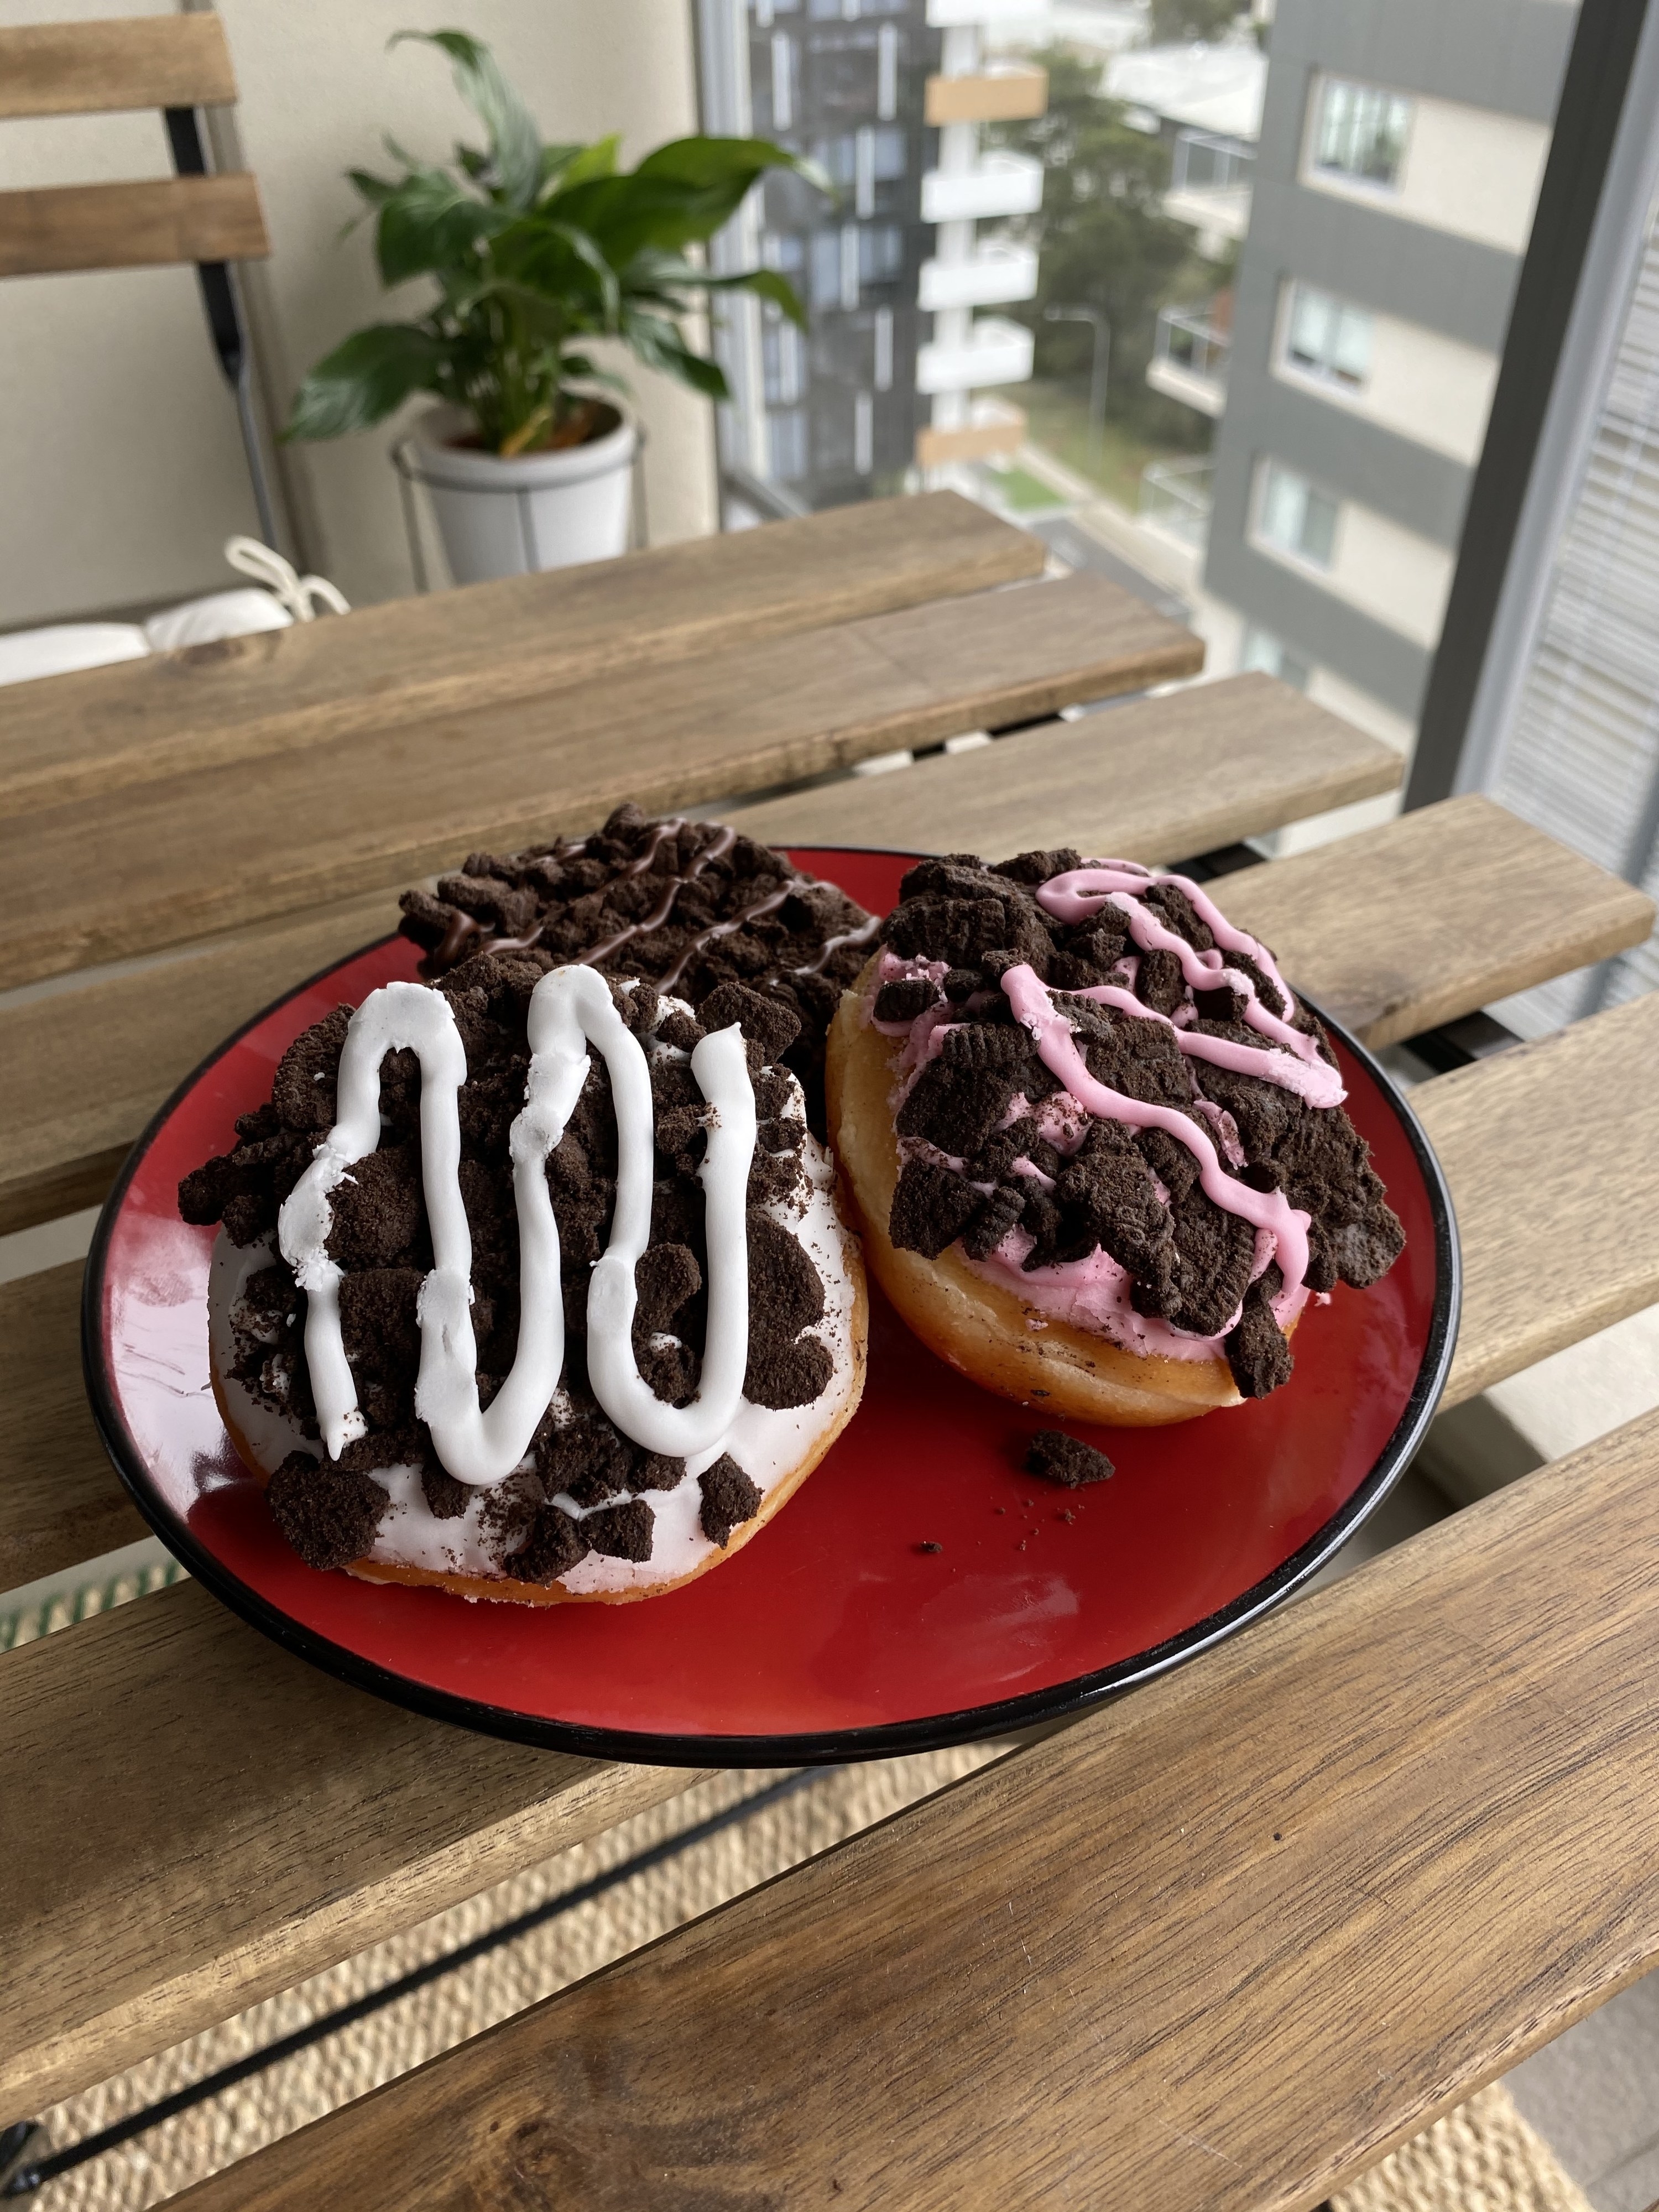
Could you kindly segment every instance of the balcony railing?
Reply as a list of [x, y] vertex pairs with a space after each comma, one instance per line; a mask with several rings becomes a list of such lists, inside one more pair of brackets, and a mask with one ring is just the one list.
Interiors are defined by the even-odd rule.
[[1158, 314], [1154, 359], [1180, 369], [1184, 374], [1219, 386], [1224, 386], [1228, 357], [1231, 343], [1231, 331], [1217, 326], [1210, 319], [1207, 308], [1189, 312], [1166, 306]]
[[1179, 132], [1173, 150], [1170, 183], [1164, 198], [1164, 211], [1174, 220], [1194, 226], [1212, 241], [1207, 250], [1214, 252], [1225, 240], [1242, 238], [1249, 226], [1255, 166], [1255, 154], [1235, 141], [1191, 129]]
[[1172, 191], [1224, 192], [1252, 187], [1255, 155], [1235, 141], [1194, 130], [1183, 130], [1177, 135], [1173, 149], [1170, 188]]
[[1141, 521], [1200, 550], [1206, 541], [1211, 511], [1213, 461], [1206, 455], [1188, 459], [1153, 461], [1146, 466], [1141, 476], [1139, 514]]

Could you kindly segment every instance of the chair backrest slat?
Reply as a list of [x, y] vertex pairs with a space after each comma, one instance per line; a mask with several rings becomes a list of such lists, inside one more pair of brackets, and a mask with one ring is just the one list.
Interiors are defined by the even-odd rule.
[[236, 100], [235, 77], [222, 23], [216, 13], [202, 12], [72, 23], [40, 23], [0, 29], [0, 118], [228, 104]]
[[256, 179], [251, 173], [236, 172], [105, 185], [36, 189], [0, 193], [0, 277], [104, 268], [239, 261], [266, 258], [270, 250]]

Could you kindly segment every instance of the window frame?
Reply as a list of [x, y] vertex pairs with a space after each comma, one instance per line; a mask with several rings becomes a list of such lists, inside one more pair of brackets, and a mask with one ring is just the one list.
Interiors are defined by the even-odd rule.
[[[1362, 303], [1330, 292], [1303, 278], [1288, 274], [1281, 279], [1281, 298], [1273, 366], [1286, 377], [1351, 405], [1363, 406], [1369, 391], [1373, 368], [1376, 311]], [[1339, 316], [1362, 316], [1366, 325], [1364, 376], [1352, 382], [1332, 368], [1322, 364], [1309, 365], [1296, 357], [1291, 351], [1299, 298], [1303, 297], [1322, 301]]]
[[[1334, 573], [1338, 562], [1344, 501], [1341, 497], [1270, 453], [1257, 457], [1251, 502], [1249, 542], [1257, 550], [1297, 571], [1323, 581]], [[1303, 530], [1296, 544], [1288, 544], [1268, 532], [1266, 520], [1275, 476], [1301, 487], [1303, 496]], [[1330, 557], [1323, 562], [1306, 550], [1301, 542], [1311, 500], [1316, 498], [1328, 504], [1331, 509]]]
[[[1409, 159], [1417, 102], [1413, 94], [1358, 78], [1319, 72], [1310, 78], [1300, 180], [1317, 189], [1391, 201], [1401, 197], [1404, 169]], [[1404, 109], [1399, 151], [1391, 175], [1385, 179], [1370, 176], [1325, 159], [1321, 151], [1326, 133], [1326, 106], [1332, 93], [1340, 91], [1368, 95]]]

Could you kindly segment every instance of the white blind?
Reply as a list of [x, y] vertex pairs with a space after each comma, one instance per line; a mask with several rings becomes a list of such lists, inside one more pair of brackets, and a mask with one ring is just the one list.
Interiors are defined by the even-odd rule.
[[[1529, 670], [1490, 787], [1494, 795], [1512, 811], [1613, 871], [1655, 889], [1659, 883], [1659, 229], [1650, 214], [1647, 239], [1575, 508], [1557, 552], [1550, 591]], [[1601, 975], [1591, 973], [1562, 978], [1505, 1002], [1501, 1013], [1525, 1034], [1534, 1034], [1659, 985], [1659, 945], [1651, 939]]]

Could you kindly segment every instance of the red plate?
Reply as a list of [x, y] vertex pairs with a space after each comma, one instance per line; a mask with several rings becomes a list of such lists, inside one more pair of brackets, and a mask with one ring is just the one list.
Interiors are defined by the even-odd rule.
[[[1414, 1117], [1374, 1060], [1333, 1024], [1354, 1121], [1367, 1139], [1408, 1237], [1403, 1256], [1379, 1285], [1309, 1309], [1297, 1333], [1294, 1379], [1267, 1401], [1164, 1429], [1092, 1432], [1118, 1467], [1115, 1480], [1072, 1494], [1024, 1476], [1018, 1462], [1040, 1419], [968, 1383], [931, 1356], [874, 1297], [867, 1387], [857, 1417], [795, 1501], [731, 1562], [684, 1589], [625, 1607], [470, 1605], [441, 1592], [375, 1585], [308, 1570], [282, 1540], [220, 1421], [209, 1378], [206, 1283], [214, 1231], [184, 1225], [174, 1202], [179, 1176], [234, 1142], [234, 1119], [267, 1098], [276, 1060], [294, 1037], [337, 1005], [415, 971], [415, 948], [394, 937], [330, 970], [258, 1018], [184, 1085], [135, 1149], [104, 1212], [86, 1275], [83, 1335], [89, 1396], [109, 1451], [143, 1513], [191, 1572], [254, 1625], [334, 1674], [416, 1709], [506, 1736], [601, 1756], [658, 1763], [785, 1765], [935, 1747], [1073, 1711], [1188, 1656], [1282, 1600], [1333, 1553], [1378, 1504], [1419, 1442], [1450, 1364], [1459, 1292], [1455, 1234], [1443, 1179]], [[878, 913], [891, 908], [906, 855], [801, 849], [793, 859]]]

